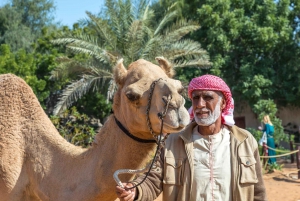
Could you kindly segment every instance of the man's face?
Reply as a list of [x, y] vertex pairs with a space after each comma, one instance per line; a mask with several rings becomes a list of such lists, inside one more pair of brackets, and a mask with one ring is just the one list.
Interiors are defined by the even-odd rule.
[[204, 126], [208, 126], [214, 123], [217, 119], [221, 118], [221, 112], [222, 110], [225, 106], [225, 102], [223, 98], [216, 92], [215, 91], [201, 90], [194, 90], [192, 93], [192, 101], [193, 109], [195, 120], [196, 121], [198, 125]]

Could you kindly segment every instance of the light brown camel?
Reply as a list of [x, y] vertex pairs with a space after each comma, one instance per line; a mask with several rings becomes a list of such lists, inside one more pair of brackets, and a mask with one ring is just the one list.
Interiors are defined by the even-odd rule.
[[[166, 60], [159, 58], [160, 67], [144, 60], [134, 62], [126, 69], [121, 61], [115, 66], [114, 76], [118, 89], [114, 97], [114, 102], [113, 106], [114, 114], [112, 114], [96, 136], [93, 144], [90, 148], [86, 149], [72, 145], [62, 138], [47, 116], [44, 112], [32, 90], [22, 79], [10, 74], [0, 75], [0, 201], [34, 201], [38, 200], [47, 201], [110, 201], [115, 200], [115, 182], [112, 175], [116, 170], [125, 168], [136, 169], [144, 167], [156, 147], [155, 143], [144, 143], [138, 142], [125, 135], [116, 124], [115, 116], [131, 134], [141, 139], [152, 139], [147, 123], [146, 114], [150, 86], [153, 81], [162, 78], [154, 87], [153, 95], [149, 115], [153, 130], [157, 135], [160, 130], [160, 121], [157, 114], [164, 110], [166, 98], [171, 95], [172, 99], [164, 121], [163, 133], [179, 132], [189, 123], [189, 116], [184, 106], [184, 99], [179, 93], [182, 87], [179, 81], [172, 79], [173, 71]], [[120, 177], [122, 181], [128, 181], [133, 176], [125, 174]]]

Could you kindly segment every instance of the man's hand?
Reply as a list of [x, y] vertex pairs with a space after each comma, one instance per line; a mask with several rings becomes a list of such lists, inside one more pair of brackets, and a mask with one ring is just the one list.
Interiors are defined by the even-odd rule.
[[136, 188], [131, 189], [127, 190], [125, 189], [128, 188], [129, 188], [133, 186], [131, 183], [123, 183], [123, 186], [126, 188], [124, 189], [118, 186], [116, 186], [116, 193], [118, 197], [120, 200], [121, 201], [133, 201], [136, 195]]

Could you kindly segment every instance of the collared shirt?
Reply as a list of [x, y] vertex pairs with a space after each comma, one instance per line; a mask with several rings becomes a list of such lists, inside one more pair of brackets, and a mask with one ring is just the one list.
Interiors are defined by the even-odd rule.
[[229, 132], [226, 128], [222, 128], [220, 132], [216, 134], [207, 136], [201, 135], [198, 131], [198, 125], [193, 130], [193, 136], [194, 146], [193, 150], [194, 166], [194, 174], [192, 190], [191, 201], [232, 201], [231, 176], [230, 149], [230, 136]]

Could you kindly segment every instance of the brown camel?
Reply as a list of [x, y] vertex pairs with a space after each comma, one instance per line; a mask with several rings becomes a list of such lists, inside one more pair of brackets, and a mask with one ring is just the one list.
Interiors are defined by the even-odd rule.
[[[171, 78], [173, 74], [173, 70], [167, 61], [162, 58], [158, 58], [159, 66], [144, 60], [134, 62], [126, 69], [121, 60], [116, 66], [114, 72], [114, 78], [119, 87], [114, 97], [113, 112], [96, 136], [92, 146], [86, 149], [72, 145], [62, 138], [41, 107], [31, 88], [21, 79], [11, 74], [0, 75], [0, 201], [34, 201], [38, 200], [47, 201], [115, 201], [115, 182], [112, 174], [119, 169], [136, 169], [144, 167], [151, 157], [156, 147], [156, 143], [144, 143], [136, 141], [129, 137], [117, 126], [115, 118], [133, 135], [142, 139], [154, 139], [147, 124], [146, 113], [151, 82], [161, 78], [154, 87], [149, 114], [150, 121], [155, 136], [160, 132], [160, 120], [157, 114], [165, 109], [167, 97], [172, 97], [164, 121], [163, 133], [173, 133], [181, 130], [189, 123], [189, 116], [187, 111], [184, 107], [184, 99], [179, 93], [182, 89], [180, 82]], [[123, 182], [132, 179], [132, 175], [125, 174], [120, 177]]]

